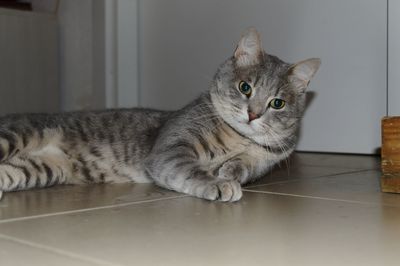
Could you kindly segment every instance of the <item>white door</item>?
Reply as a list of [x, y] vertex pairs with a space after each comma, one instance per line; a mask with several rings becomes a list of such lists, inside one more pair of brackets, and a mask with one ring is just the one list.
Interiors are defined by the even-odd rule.
[[389, 0], [389, 6], [388, 13], [389, 17], [388, 22], [388, 32], [389, 36], [388, 41], [388, 82], [388, 115], [393, 116], [400, 116], [400, 1], [396, 0]]
[[200, 1], [188, 0], [141, 0], [137, 9], [138, 20], [139, 86], [139, 104], [143, 106], [167, 109], [177, 109], [191, 100], [207, 87], [218, 65], [232, 54], [242, 31], [249, 26], [255, 26], [261, 33], [265, 50], [288, 62], [294, 62], [311, 57], [320, 57], [323, 65], [310, 86], [314, 97], [305, 114], [298, 150], [310, 151], [366, 153], [374, 153], [380, 145], [380, 118], [386, 114], [387, 102], [387, 6], [386, 1], [376, 0], [249, 0], [245, 1], [231, 0], [204, 0]]

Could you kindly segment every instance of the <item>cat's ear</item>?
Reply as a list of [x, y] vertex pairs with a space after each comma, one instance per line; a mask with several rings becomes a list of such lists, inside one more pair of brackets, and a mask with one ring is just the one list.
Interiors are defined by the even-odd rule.
[[262, 49], [260, 37], [259, 33], [257, 32], [255, 28], [248, 28], [242, 36], [234, 53], [234, 58], [235, 56], [237, 67], [244, 67], [258, 64], [261, 58], [262, 54]]
[[301, 61], [291, 66], [289, 70], [289, 81], [298, 89], [302, 92], [304, 92], [308, 85], [310, 81], [315, 74], [319, 68], [321, 61], [319, 58], [313, 58], [302, 61]]

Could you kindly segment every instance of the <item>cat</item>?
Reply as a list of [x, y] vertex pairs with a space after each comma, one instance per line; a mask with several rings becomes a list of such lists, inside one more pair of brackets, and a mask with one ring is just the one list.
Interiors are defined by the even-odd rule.
[[219, 67], [208, 90], [182, 109], [172, 112], [137, 108], [51, 114], [13, 114], [0, 117], [0, 191], [13, 191], [52, 186], [58, 184], [72, 184], [120, 182], [153, 182], [162, 187], [204, 199], [235, 202], [242, 197], [241, 185], [253, 181], [267, 173], [274, 165], [287, 158], [295, 148], [299, 125], [305, 106], [305, 91], [310, 81], [320, 66], [320, 59], [313, 58], [294, 64], [288, 64], [275, 57], [264, 52], [258, 32], [251, 27], [242, 36], [232, 56]]

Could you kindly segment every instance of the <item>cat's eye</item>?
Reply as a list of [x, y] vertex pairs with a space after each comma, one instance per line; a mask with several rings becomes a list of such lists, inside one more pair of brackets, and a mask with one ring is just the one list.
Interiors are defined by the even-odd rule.
[[285, 101], [281, 99], [277, 98], [275, 98], [270, 101], [269, 106], [273, 108], [274, 109], [282, 109], [285, 105]]
[[244, 81], [240, 81], [239, 85], [238, 87], [240, 92], [248, 97], [250, 97], [252, 92], [252, 88], [251, 87], [248, 83]]

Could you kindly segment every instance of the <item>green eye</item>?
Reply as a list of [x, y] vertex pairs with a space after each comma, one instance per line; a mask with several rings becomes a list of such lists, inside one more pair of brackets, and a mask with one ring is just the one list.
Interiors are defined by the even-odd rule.
[[252, 88], [251, 87], [248, 83], [244, 81], [240, 81], [239, 86], [239, 88], [240, 92], [248, 97], [250, 97], [252, 92]]
[[285, 105], [285, 101], [281, 99], [275, 98], [271, 100], [269, 104], [272, 108], [277, 109], [282, 109]]

